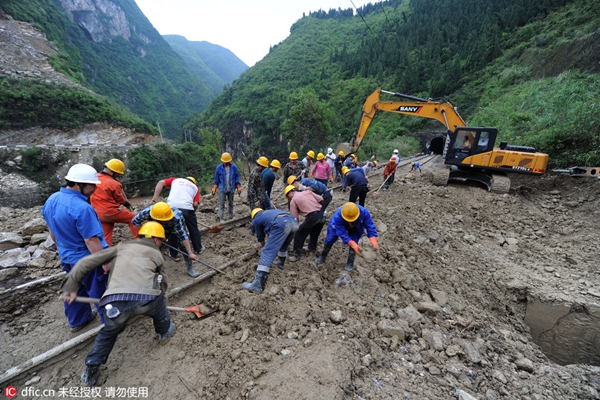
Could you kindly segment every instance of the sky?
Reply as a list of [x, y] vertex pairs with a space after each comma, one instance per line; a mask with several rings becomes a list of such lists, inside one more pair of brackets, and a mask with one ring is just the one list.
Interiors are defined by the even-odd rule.
[[376, 0], [233, 0], [135, 0], [137, 5], [161, 35], [176, 34], [186, 37], [190, 41], [206, 41], [229, 49], [248, 66], [252, 66], [268, 54], [270, 47], [279, 43], [287, 37], [292, 24], [312, 11], [336, 9], [340, 8], [345, 9], [359, 7]]

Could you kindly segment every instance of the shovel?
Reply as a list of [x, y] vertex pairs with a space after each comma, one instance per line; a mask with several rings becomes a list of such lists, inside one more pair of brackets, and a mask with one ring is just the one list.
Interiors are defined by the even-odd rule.
[[[165, 242], [163, 242], [162, 245], [163, 245], [178, 252], [187, 257], [188, 257], [188, 254], [187, 253], [176, 248], [170, 245]], [[224, 274], [224, 272], [198, 259], [196, 261], [220, 273]]]
[[[178, 307], [167, 306], [168, 311], [185, 312], [194, 314], [195, 318], [198, 319], [206, 318], [214, 313], [214, 311], [207, 314], [203, 314], [200, 310], [199, 306], [197, 305], [190, 307], [186, 308]], [[97, 303], [101, 300], [99, 299], [79, 296], [73, 301], [83, 303]], [[63, 295], [59, 299], [63, 301], [67, 300]]]
[[378, 194], [381, 189], [385, 184], [391, 176], [390, 174], [384, 181], [381, 186], [377, 189], [378, 190], [374, 192], [374, 194]]
[[224, 227], [220, 225], [212, 226], [210, 226], [199, 221], [198, 222], [199, 224], [209, 229], [209, 233], [219, 233]]

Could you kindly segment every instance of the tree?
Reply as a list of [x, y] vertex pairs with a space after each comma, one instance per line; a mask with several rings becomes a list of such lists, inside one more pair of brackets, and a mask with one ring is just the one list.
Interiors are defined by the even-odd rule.
[[324, 102], [320, 101], [314, 89], [310, 87], [301, 88], [295, 98], [295, 105], [291, 107], [289, 114], [289, 118], [284, 121], [281, 126], [281, 130], [288, 141], [288, 147], [297, 151], [303, 151], [309, 149], [321, 149], [326, 147], [332, 130], [331, 127], [332, 113]]

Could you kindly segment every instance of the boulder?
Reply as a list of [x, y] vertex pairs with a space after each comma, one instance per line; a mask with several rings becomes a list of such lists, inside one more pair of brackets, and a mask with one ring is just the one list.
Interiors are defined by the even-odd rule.
[[6, 251], [0, 255], [0, 268], [21, 267], [27, 266], [31, 258], [30, 253], [26, 250], [21, 248], [17, 248]]
[[385, 319], [380, 321], [377, 325], [378, 330], [383, 334], [387, 336], [397, 336], [400, 340], [404, 340], [407, 330], [408, 332], [408, 327], [404, 321], [396, 321], [396, 322], [389, 320]]
[[37, 218], [35, 219], [30, 221], [26, 223], [24, 227], [22, 229], [22, 234], [24, 235], [28, 235], [39, 234], [43, 232], [48, 230], [48, 228], [43, 218]]
[[12, 232], [0, 232], [0, 250], [5, 250], [14, 249], [20, 247], [24, 242], [22, 236], [16, 233]]

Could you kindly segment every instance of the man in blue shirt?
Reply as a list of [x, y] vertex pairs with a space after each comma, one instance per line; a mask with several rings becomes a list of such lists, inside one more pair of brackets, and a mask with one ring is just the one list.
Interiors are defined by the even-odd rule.
[[233, 220], [234, 214], [234, 204], [233, 199], [236, 188], [239, 196], [241, 193], [241, 188], [239, 172], [237, 166], [232, 161], [232, 156], [226, 152], [221, 155], [222, 164], [220, 164], [216, 167], [213, 181], [212, 194], [214, 196], [218, 188], [219, 196], [219, 200], [218, 219], [223, 223], [225, 199], [227, 198], [228, 204], [229, 218]]
[[359, 254], [362, 249], [358, 244], [361, 237], [366, 234], [375, 250], [379, 252], [379, 247], [377, 239], [378, 234], [375, 225], [369, 212], [366, 208], [351, 202], [348, 202], [338, 209], [332, 217], [328, 226], [327, 233], [323, 250], [320, 255], [315, 261], [316, 265], [324, 262], [334, 243], [340, 238], [344, 245], [349, 245], [349, 250], [347, 262], [345, 268], [348, 271], [352, 271], [356, 254]]
[[[48, 198], [42, 209], [42, 214], [49, 228], [50, 235], [56, 244], [61, 261], [61, 267], [67, 274], [80, 259], [92, 253], [96, 253], [107, 247], [101, 223], [95, 211], [87, 201], [100, 182], [96, 170], [91, 166], [83, 164], [76, 164], [70, 168], [65, 178], [67, 185]], [[106, 274], [110, 269], [110, 262], [94, 269], [85, 275], [77, 296], [100, 298], [106, 289]], [[77, 332], [94, 320], [96, 314], [88, 304], [79, 303], [75, 304], [65, 304], [64, 310], [72, 332]], [[101, 309], [97, 307], [103, 323], [104, 321]]]
[[323, 199], [321, 211], [325, 213], [327, 207], [331, 202], [333, 198], [331, 192], [326, 185], [320, 182], [313, 178], [309, 178], [299, 179], [292, 176], [288, 178], [288, 185], [293, 185], [297, 190], [302, 191], [307, 189], [311, 190], [316, 194], [320, 195]]
[[263, 184], [265, 188], [266, 195], [265, 200], [265, 206], [269, 209], [274, 208], [271, 201], [271, 196], [272, 188], [276, 178], [276, 173], [281, 166], [280, 162], [277, 160], [272, 160], [269, 168], [265, 168], [262, 172]]
[[364, 207], [369, 183], [362, 168], [355, 168], [351, 170], [344, 169], [346, 184], [350, 189], [349, 201], [354, 203], [358, 199], [360, 205]]
[[288, 247], [294, 238], [299, 226], [295, 218], [287, 212], [275, 209], [271, 210], [264, 210], [260, 208], [256, 208], [250, 213], [255, 230], [256, 237], [262, 248], [254, 280], [250, 283], [243, 283], [244, 289], [258, 293], [262, 293], [265, 284], [269, 274], [271, 265], [277, 256], [278, 258], [276, 264], [279, 268], [283, 268], [288, 252]]
[[417, 168], [419, 171], [420, 172], [422, 172], [420, 162], [416, 161], [418, 162], [411, 162], [411, 168], [410, 173], [414, 172]]

